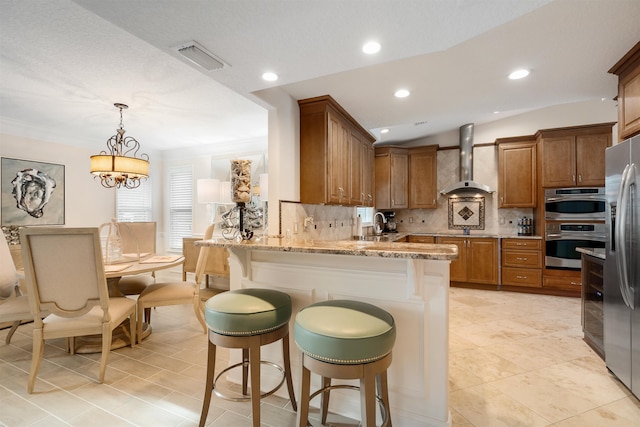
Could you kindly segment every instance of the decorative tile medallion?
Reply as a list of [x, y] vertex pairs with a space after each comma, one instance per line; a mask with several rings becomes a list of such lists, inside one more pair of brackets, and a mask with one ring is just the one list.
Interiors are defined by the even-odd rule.
[[448, 229], [462, 229], [466, 228], [480, 230], [485, 230], [485, 197], [450, 197], [448, 200]]

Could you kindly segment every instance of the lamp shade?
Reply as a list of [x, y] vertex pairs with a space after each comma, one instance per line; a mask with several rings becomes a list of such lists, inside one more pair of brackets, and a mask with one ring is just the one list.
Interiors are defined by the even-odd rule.
[[204, 204], [207, 203], [216, 203], [220, 201], [220, 181], [216, 179], [197, 179], [197, 197], [198, 203]]

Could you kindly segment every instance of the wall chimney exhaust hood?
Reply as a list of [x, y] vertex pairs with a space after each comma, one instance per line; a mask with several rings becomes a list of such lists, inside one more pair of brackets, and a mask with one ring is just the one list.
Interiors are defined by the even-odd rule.
[[493, 193], [494, 191], [489, 186], [473, 181], [473, 136], [474, 124], [470, 123], [460, 127], [460, 155], [459, 159], [460, 163], [460, 181], [441, 190], [439, 193], [443, 195], [461, 193]]

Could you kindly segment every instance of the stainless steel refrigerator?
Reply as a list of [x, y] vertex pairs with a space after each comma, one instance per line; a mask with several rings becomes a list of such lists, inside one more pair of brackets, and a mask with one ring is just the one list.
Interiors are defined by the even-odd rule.
[[636, 396], [640, 398], [640, 135], [639, 135], [606, 149], [606, 186], [607, 208], [606, 223], [607, 227], [606, 258], [604, 269], [604, 342], [606, 365]]

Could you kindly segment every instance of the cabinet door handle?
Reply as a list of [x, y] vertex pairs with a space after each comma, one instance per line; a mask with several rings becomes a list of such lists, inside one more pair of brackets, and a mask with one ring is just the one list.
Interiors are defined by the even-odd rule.
[[573, 281], [571, 281], [570, 284], [574, 286], [580, 286], [580, 283]]
[[572, 175], [572, 182], [575, 183], [576, 183], [576, 175]]
[[582, 182], [582, 178], [580, 173], [578, 176], [579, 183], [580, 182]]
[[391, 201], [391, 205], [394, 206], [395, 206], [395, 201], [393, 198]]

